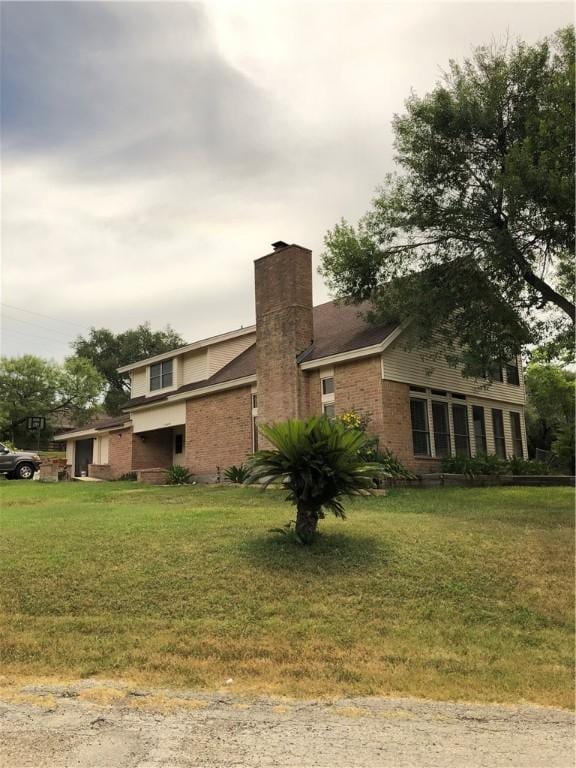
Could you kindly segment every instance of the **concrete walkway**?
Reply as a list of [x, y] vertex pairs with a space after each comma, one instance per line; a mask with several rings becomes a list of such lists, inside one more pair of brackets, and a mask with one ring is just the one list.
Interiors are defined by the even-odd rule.
[[33, 686], [0, 690], [0, 765], [4, 768], [266, 768], [270, 767], [313, 768], [500, 768], [573, 768], [574, 760], [574, 717], [566, 711], [527, 706], [508, 707], [432, 702], [410, 699], [357, 698], [328, 702], [236, 697], [228, 694], [191, 694], [137, 691], [121, 685], [90, 681], [69, 686]]

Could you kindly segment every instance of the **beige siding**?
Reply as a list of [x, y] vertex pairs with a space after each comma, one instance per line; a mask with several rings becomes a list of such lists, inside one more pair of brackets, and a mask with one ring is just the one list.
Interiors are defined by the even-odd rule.
[[397, 339], [382, 355], [382, 375], [384, 379], [470, 395], [522, 405], [525, 401], [525, 394], [522, 370], [519, 364], [520, 386], [497, 382], [487, 386], [481, 382], [463, 377], [457, 369], [449, 366], [441, 353], [436, 358], [433, 353], [420, 350], [408, 350], [403, 347], [402, 339]]
[[68, 465], [74, 465], [75, 455], [75, 440], [68, 440], [66, 443], [66, 461]]
[[142, 411], [138, 411], [131, 414], [133, 429], [135, 433], [157, 429], [161, 429], [178, 425], [184, 425], [186, 420], [186, 406], [184, 401], [181, 402], [162, 405]]
[[212, 345], [207, 349], [208, 361], [208, 374], [212, 375], [221, 369], [249, 347], [255, 342], [255, 334], [250, 334]]
[[131, 397], [134, 398], [148, 394], [148, 383], [147, 368], [141, 368], [131, 372]]
[[182, 357], [182, 380], [181, 384], [186, 384], [204, 380], [208, 378], [207, 349], [201, 349], [190, 353]]

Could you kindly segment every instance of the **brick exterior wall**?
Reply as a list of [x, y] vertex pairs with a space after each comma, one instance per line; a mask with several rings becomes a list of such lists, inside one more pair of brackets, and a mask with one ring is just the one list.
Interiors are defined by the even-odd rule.
[[231, 465], [243, 463], [252, 450], [251, 416], [251, 389], [250, 386], [216, 393], [212, 395], [188, 400], [186, 404], [185, 458], [186, 467], [201, 481], [216, 478], [218, 466], [221, 472]]
[[258, 405], [258, 421], [263, 424], [304, 416], [307, 411], [305, 377], [296, 362], [296, 357], [313, 342], [312, 280], [312, 262], [310, 250], [292, 244], [255, 261], [256, 337], [257, 351]]
[[112, 478], [117, 478], [124, 474], [132, 471], [132, 442], [133, 438], [132, 429], [132, 428], [111, 432], [109, 438], [109, 450], [108, 461], [111, 468], [111, 474]]
[[132, 470], [155, 468], [169, 468], [173, 463], [173, 433], [171, 428], [147, 431], [133, 435]]

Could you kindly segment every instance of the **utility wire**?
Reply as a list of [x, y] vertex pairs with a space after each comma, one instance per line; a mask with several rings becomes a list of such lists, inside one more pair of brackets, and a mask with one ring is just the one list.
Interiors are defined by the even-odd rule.
[[55, 339], [48, 336], [33, 334], [21, 331], [14, 329], [4, 329], [0, 330], [2, 335], [15, 333], [19, 335], [23, 335], [28, 337], [32, 337], [53, 342], [64, 345], [64, 344], [68, 345], [69, 342], [65, 342], [63, 339]]
[[45, 330], [49, 331], [51, 333], [57, 334], [63, 336], [68, 339], [70, 338], [70, 335], [60, 330], [57, 330], [50, 327], [31, 322], [30, 321], [11, 316], [4, 313], [0, 319], [2, 323], [6, 320], [11, 320]]
[[13, 305], [2, 302], [0, 302], [2, 306], [35, 315], [61, 323], [73, 326], [77, 328], [82, 328], [86, 330], [91, 330], [90, 327], [64, 320], [23, 308]]

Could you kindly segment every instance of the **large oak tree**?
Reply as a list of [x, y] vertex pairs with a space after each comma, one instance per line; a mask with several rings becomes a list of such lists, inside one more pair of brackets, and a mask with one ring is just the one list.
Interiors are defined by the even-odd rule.
[[462, 364], [469, 375], [481, 375], [496, 361], [512, 358], [525, 343], [547, 340], [564, 352], [572, 346], [574, 315], [574, 29], [570, 27], [532, 46], [521, 44], [479, 48], [461, 64], [452, 61], [442, 81], [425, 97], [409, 96], [405, 113], [394, 118], [395, 146], [399, 172], [387, 177], [368, 212], [355, 227], [343, 220], [325, 237], [322, 271], [335, 295], [349, 302], [372, 301], [374, 320], [394, 318], [407, 323], [411, 342], [429, 343], [435, 334], [442, 336], [449, 361]]
[[147, 322], [134, 328], [119, 333], [103, 328], [92, 328], [87, 338], [79, 336], [72, 345], [77, 355], [90, 361], [106, 380], [107, 388], [104, 404], [106, 412], [113, 415], [120, 413], [124, 405], [130, 397], [130, 376], [118, 373], [118, 368], [133, 362], [176, 349], [185, 343], [181, 336], [169, 326], [159, 331], [153, 331]]

